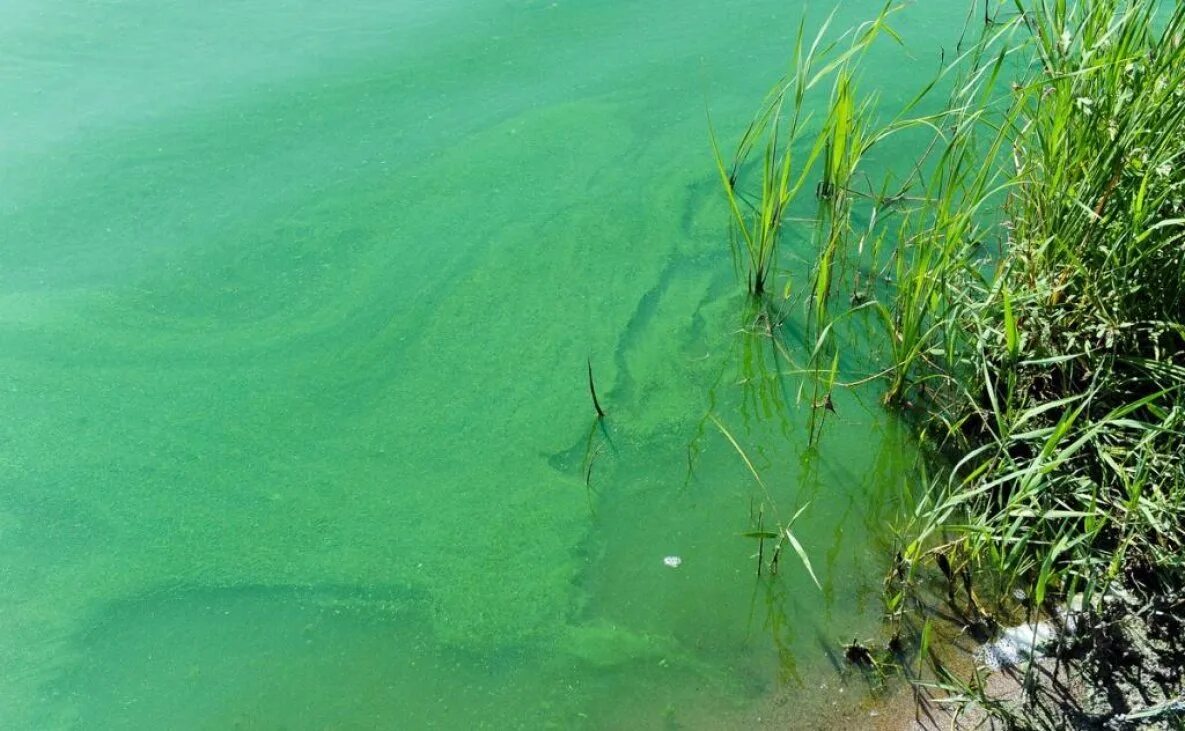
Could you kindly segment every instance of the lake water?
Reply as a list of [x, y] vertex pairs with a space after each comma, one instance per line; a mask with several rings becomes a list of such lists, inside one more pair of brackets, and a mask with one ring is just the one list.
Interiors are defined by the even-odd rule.
[[[836, 644], [881, 631], [879, 591], [910, 448], [908, 434], [878, 407], [876, 390], [840, 393], [818, 448], [807, 449], [809, 403], [749, 311], [728, 252], [726, 216], [708, 144], [705, 106], [725, 139], [734, 140], [788, 60], [802, 5], [792, 0], [731, 3], [714, 0], [362, 0], [338, 3], [303, 0], [8, 0], [0, 5], [0, 694], [0, 726], [13, 729], [640, 728], [822, 727], [835, 712], [836, 688], [847, 685], [844, 706], [859, 702], [864, 684], [836, 672]], [[904, 97], [937, 68], [939, 45], [957, 41], [967, 5], [946, 1], [908, 9], [896, 22], [908, 48], [883, 47], [863, 77], [888, 102]], [[755, 577], [757, 542], [740, 535], [806, 507], [795, 528], [822, 586], [818, 589], [788, 548], [777, 577]], [[876, 14], [877, 2], [843, 4], [833, 24], [841, 29]], [[760, 487], [708, 414], [727, 427], [764, 477]], [[597, 424], [586, 387], [589, 358], [608, 418]], [[810, 258], [801, 238], [782, 260], [790, 270]], [[794, 345], [800, 306], [785, 327]]]

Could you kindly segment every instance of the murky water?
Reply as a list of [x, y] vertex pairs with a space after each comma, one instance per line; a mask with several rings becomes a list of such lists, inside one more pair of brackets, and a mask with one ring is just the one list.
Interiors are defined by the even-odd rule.
[[[792, 704], [805, 729], [823, 723], [837, 679], [830, 647], [879, 627], [878, 590], [909, 441], [868, 392], [842, 394], [819, 447], [806, 448], [808, 402], [746, 310], [726, 247], [725, 218], [706, 137], [705, 103], [725, 135], [736, 135], [788, 58], [801, 7], [797, 2], [460, 0], [196, 2], [189, 0], [10, 0], [0, 5], [0, 677], [2, 728], [753, 728], [771, 706]], [[898, 23], [911, 49], [885, 51], [865, 80], [893, 100], [936, 66], [938, 41], [956, 39], [964, 6], [914, 8]], [[806, 505], [796, 529], [823, 589], [788, 552], [776, 577], [756, 578], [755, 517], [782, 522]], [[746, 450], [767, 484], [760, 487], [707, 415], [713, 412]], [[609, 418], [596, 424], [585, 384], [590, 357]], [[871, 16], [878, 4], [858, 1], [838, 10], [837, 27]]]

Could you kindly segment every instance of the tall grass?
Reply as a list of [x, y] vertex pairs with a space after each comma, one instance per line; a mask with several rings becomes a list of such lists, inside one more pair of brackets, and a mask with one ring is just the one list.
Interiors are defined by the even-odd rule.
[[[1117, 580], [1143, 586], [1181, 568], [1185, 476], [1181, 461], [1185, 367], [1185, 173], [1185, 45], [1185, 10], [1179, 5], [1158, 16], [1157, 4], [1090, 0], [1072, 5], [1060, 2], [1018, 6], [1021, 36], [997, 36], [996, 69], [1010, 53], [1022, 64], [1006, 94], [999, 93], [996, 71], [963, 88], [955, 114], [961, 125], [974, 125], [982, 141], [946, 147], [960, 155], [981, 152], [966, 197], [927, 199], [919, 210], [938, 224], [921, 230], [924, 249], [911, 259], [886, 313], [891, 324], [915, 322], [912, 353], [895, 354], [890, 399], [912, 398], [925, 407], [924, 430], [936, 448], [956, 461], [933, 485], [919, 509], [907, 558], [921, 558], [942, 531], [952, 538], [944, 549], [972, 570], [987, 568], [1009, 589], [1022, 588], [1040, 605], [1051, 593], [1092, 592]], [[987, 273], [974, 259], [983, 241], [1000, 243]], [[937, 164], [938, 175], [963, 163], [946, 156]]]
[[[898, 114], [877, 127], [870, 113], [874, 100], [858, 91], [859, 59], [886, 25], [887, 12], [855, 33], [848, 51], [826, 66], [833, 87], [824, 121], [799, 169], [789, 158], [803, 127], [802, 58], [813, 58], [797, 43], [794, 81], [780, 84], [742, 140], [733, 167], [717, 162], [746, 260], [750, 290], [759, 295], [769, 287], [780, 228], [779, 218], [810, 176], [822, 207], [813, 224], [815, 257], [806, 309], [815, 335], [811, 360], [822, 373], [835, 361], [827, 339], [840, 318], [871, 318], [878, 326], [884, 403], [911, 418], [930, 454], [909, 514], [900, 528], [905, 539], [890, 585], [908, 587], [919, 567], [940, 567], [952, 583], [961, 576], [974, 615], [984, 612], [972, 579], [1002, 598], [1021, 591], [1032, 606], [1098, 592], [1117, 583], [1147, 595], [1178, 589], [1185, 564], [1185, 401], [1185, 6], [1118, 0], [1016, 0], [985, 16], [982, 36], [949, 62]], [[866, 169], [869, 150], [886, 145], [916, 145], [917, 160], [878, 193], [856, 194], [851, 183]], [[745, 203], [736, 180], [758, 138], [765, 140], [758, 201]], [[848, 305], [835, 312], [836, 292], [849, 292]], [[942, 95], [936, 112], [918, 112]], [[789, 133], [771, 133], [787, 117]], [[789, 90], [792, 113], [781, 112]]]
[[[774, 86], [761, 108], [740, 137], [730, 161], [725, 158], [709, 117], [709, 131], [713, 154], [731, 215], [730, 239], [737, 268], [744, 268], [748, 291], [757, 298], [770, 293], [778, 272], [777, 257], [788, 211], [808, 183], [817, 163], [822, 157], [827, 177], [814, 189], [818, 197], [841, 201], [857, 152], [852, 149], [861, 142], [853, 132], [860, 111], [854, 105], [850, 71], [881, 33], [895, 35], [886, 22], [892, 10], [887, 6], [877, 18], [833, 40], [826, 40], [833, 14], [808, 44], [804, 25], [800, 25], [795, 42], [791, 72]], [[832, 83], [830, 113], [825, 120], [816, 120], [811, 112], [817, 89], [828, 82]]]

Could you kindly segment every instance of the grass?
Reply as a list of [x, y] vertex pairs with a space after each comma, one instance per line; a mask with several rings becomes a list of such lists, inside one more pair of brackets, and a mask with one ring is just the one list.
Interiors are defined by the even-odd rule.
[[[824, 162], [825, 178], [814, 190], [819, 197], [841, 202], [861, 141], [853, 135], [856, 119], [863, 110], [855, 108], [850, 71], [881, 33], [893, 33], [886, 22], [891, 10], [887, 9], [877, 18], [832, 41], [826, 40], [831, 18], [826, 21], [808, 45], [804, 26], [800, 24], [795, 41], [791, 74], [779, 80], [740, 138], [730, 161], [725, 159], [709, 116], [708, 125], [713, 154], [732, 218], [731, 241], [735, 263], [744, 270], [748, 290], [757, 299], [770, 294], [777, 271], [777, 256], [788, 211], [810, 181], [817, 162]], [[828, 81], [832, 81], [830, 115], [817, 126], [810, 111], [816, 90]], [[745, 184], [754, 167], [758, 173], [755, 189], [750, 191]], [[809, 148], [804, 154], [798, 149], [805, 143]]]
[[[759, 543], [757, 573], [759, 577], [763, 571], [764, 543], [767, 539], [774, 541], [770, 562], [770, 571], [775, 574], [783, 546], [788, 543], [796, 554], [801, 564], [816, 587], [821, 591], [822, 587], [805, 550], [793, 532], [793, 525], [799, 519], [809, 506], [809, 502], [801, 507], [787, 520], [783, 521], [778, 513], [777, 503], [748, 456], [729, 430], [714, 415], [709, 417], [737, 453], [762, 491], [765, 501], [762, 505], [757, 530], [745, 533], [744, 537], [757, 539]], [[775, 516], [777, 530], [767, 531], [764, 524], [764, 507], [768, 503]]]
[[[938, 567], [948, 578], [951, 600], [961, 584], [974, 622], [991, 620], [987, 604], [1005, 608], [1018, 591], [1036, 611], [1082, 594], [1086, 604], [1116, 584], [1147, 598], [1178, 593], [1185, 562], [1185, 468], [1180, 455], [1185, 436], [1185, 7], [1118, 0], [1017, 0], [985, 10], [982, 33], [888, 122], [874, 123], [875, 98], [860, 94], [859, 63], [877, 36], [896, 37], [887, 24], [892, 8], [845, 37], [847, 45], [796, 42], [794, 73], [777, 85], [726, 165], [712, 139], [749, 291], [760, 298], [772, 289], [786, 209], [809, 181], [816, 182], [815, 258], [804, 303], [814, 339], [810, 354], [816, 403], [827, 403], [836, 384], [834, 332], [845, 318], [874, 322], [885, 407], [900, 411], [914, 424], [929, 452], [900, 528], [903, 545], [888, 585], [888, 606], [898, 616], [921, 575]], [[925, 131], [916, 166], [889, 177], [878, 192], [855, 192], [871, 149], [912, 144]], [[832, 85], [825, 115], [805, 142], [806, 93], [826, 80]], [[745, 194], [744, 173], [760, 170], [755, 192]], [[919, 113], [941, 96], [938, 112]], [[809, 151], [796, 162], [795, 146]]]
[[[1158, 18], [1156, 4], [1092, 0], [1071, 6], [1059, 2], [1018, 8], [1020, 37], [996, 34], [985, 42], [999, 48], [959, 92], [953, 113], [967, 138], [949, 137], [931, 180], [959, 180], [955, 192], [934, 183], [917, 210], [933, 224], [898, 239], [916, 250], [900, 254], [901, 283], [881, 312], [892, 347], [894, 373], [886, 397], [890, 403], [914, 402], [924, 406], [921, 431], [954, 466], [938, 473], [918, 506], [907, 561], [938, 552], [975, 571], [989, 569], [1006, 593], [1022, 588], [1037, 605], [1081, 591], [1090, 594], [1118, 581], [1144, 589], [1178, 570], [1185, 529], [1178, 516], [1185, 496], [1185, 473], [1176, 457], [1182, 437], [1185, 333], [1185, 206], [1185, 49], [1180, 42], [1185, 13], [1179, 6]], [[1020, 65], [1009, 87], [1001, 91], [999, 70], [1010, 56]], [[978, 260], [983, 242], [995, 240], [998, 253], [985, 265]], [[990, 161], [961, 178], [964, 157]]]

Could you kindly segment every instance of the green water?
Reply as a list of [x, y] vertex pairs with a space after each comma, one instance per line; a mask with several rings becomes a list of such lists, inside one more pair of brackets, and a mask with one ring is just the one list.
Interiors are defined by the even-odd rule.
[[[725, 217], [706, 140], [705, 99], [725, 136], [736, 135], [787, 58], [801, 8], [796, 2], [463, 0], [194, 2], [189, 0], [10, 0], [0, 5], [0, 672], [2, 728], [750, 728], [790, 707], [802, 729], [822, 725], [841, 682], [824, 647], [879, 629], [879, 587], [909, 439], [877, 406], [875, 390], [842, 394], [819, 449], [806, 451], [807, 404], [749, 317], [726, 249]], [[865, 79], [890, 100], [937, 66], [937, 40], [956, 37], [964, 10], [914, 8], [898, 24], [912, 48], [884, 51]], [[789, 553], [777, 578], [756, 581], [751, 512], [762, 503], [771, 521], [808, 505], [796, 529], [822, 584], [821, 592]], [[713, 411], [733, 433], [766, 479], [766, 495], [706, 415]], [[597, 429], [584, 381], [590, 356], [609, 418]], [[836, 26], [868, 17], [880, 6], [860, 1], [839, 9]]]

